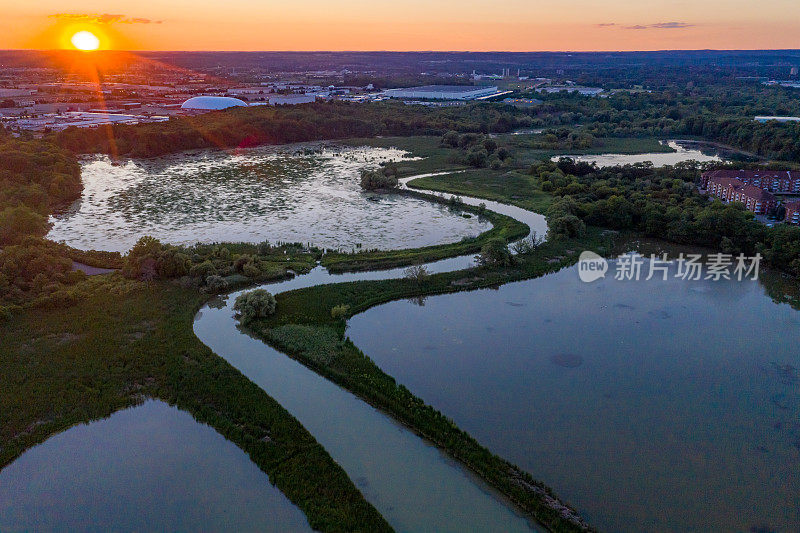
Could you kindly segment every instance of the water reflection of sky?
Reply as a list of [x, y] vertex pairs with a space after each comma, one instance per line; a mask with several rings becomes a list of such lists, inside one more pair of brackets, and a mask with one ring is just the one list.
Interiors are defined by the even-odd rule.
[[599, 167], [603, 167], [638, 163], [651, 162], [657, 167], [668, 165], [674, 165], [681, 162], [692, 160], [700, 162], [721, 161], [721, 157], [715, 150], [707, 148], [700, 150], [697, 146], [675, 141], [668, 141], [667, 144], [676, 151], [669, 153], [620, 154], [582, 155], [575, 156], [571, 155], [552, 157], [555, 162], [561, 157], [569, 157], [577, 161], [596, 162]]
[[167, 242], [179, 244], [226, 241], [260, 242], [264, 240], [311, 243], [323, 247], [351, 249], [357, 246], [386, 249], [424, 246], [456, 241], [485, 231], [490, 225], [474, 217], [464, 218], [443, 207], [418, 199], [392, 195], [365, 194], [359, 189], [359, 169], [376, 167], [380, 162], [403, 159], [408, 154], [400, 150], [377, 148], [324, 148], [305, 146], [290, 147], [263, 147], [236, 154], [216, 151], [198, 152], [150, 160], [129, 160], [115, 166], [103, 156], [83, 163], [84, 195], [69, 211], [54, 218], [49, 238], [80, 248], [127, 251], [141, 235], [153, 235]]
[[188, 414], [161, 402], [149, 401], [142, 406], [118, 412], [107, 419], [74, 427], [29, 450], [0, 472], [0, 530], [8, 531], [311, 531], [306, 518], [269, 480], [244, 452], [209, 427], [198, 423]]
[[545, 277], [488, 290], [428, 298], [423, 306], [404, 301], [383, 305], [351, 319], [348, 334], [378, 365], [494, 451], [529, 471], [579, 507], [599, 529], [616, 531], [671, 530], [744, 530], [764, 524], [781, 531], [800, 529], [800, 400], [798, 339], [800, 335], [800, 314], [786, 305], [775, 305], [757, 282], [665, 281], [616, 281], [610, 278], [589, 284], [580, 282], [575, 268]]

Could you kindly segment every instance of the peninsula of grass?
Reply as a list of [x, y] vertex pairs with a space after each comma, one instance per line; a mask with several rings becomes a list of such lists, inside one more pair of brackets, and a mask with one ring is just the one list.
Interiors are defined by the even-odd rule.
[[197, 421], [208, 425], [241, 448], [283, 493], [304, 512], [312, 528], [322, 531], [391, 531], [391, 527], [366, 500], [347, 475], [306, 429], [271, 397], [198, 340], [192, 329], [194, 315], [210, 296], [171, 282], [137, 282], [113, 274], [89, 278], [74, 287], [77, 302], [65, 308], [19, 310], [10, 321], [0, 322], [0, 429], [0, 468], [9, 464], [27, 449], [72, 426], [102, 418], [151, 398], [160, 399], [190, 413]]
[[465, 465], [507, 497], [532, 518], [550, 531], [585, 531], [591, 529], [573, 508], [559, 500], [552, 490], [521, 469], [489, 451], [444, 415], [427, 404], [384, 372], [345, 336], [346, 319], [371, 307], [394, 300], [479, 289], [532, 278], [557, 271], [577, 261], [578, 250], [591, 249], [607, 254], [611, 246], [606, 234], [597, 228], [589, 228], [586, 236], [579, 240], [564, 239], [544, 244], [526, 255], [518, 256], [513, 266], [485, 267], [432, 275], [422, 281], [406, 278], [377, 281], [366, 281], [316, 286], [277, 295], [277, 313], [269, 318], [249, 323], [248, 328], [253, 334], [322, 375], [354, 393], [372, 405], [387, 412], [399, 421]]
[[457, 242], [412, 249], [367, 251], [351, 253], [333, 252], [324, 255], [320, 263], [331, 272], [336, 273], [394, 268], [398, 267], [431, 262], [451, 257], [478, 253], [488, 241], [498, 238], [511, 242], [525, 237], [531, 230], [527, 225], [510, 217], [487, 210], [457, 202], [450, 202], [438, 196], [414, 191], [404, 191], [402, 193], [449, 205], [454, 209], [482, 217], [492, 224], [492, 228], [475, 237], [466, 237]]
[[409, 182], [408, 187], [418, 189], [483, 198], [512, 204], [537, 213], [545, 213], [552, 202], [553, 196], [539, 189], [538, 178], [522, 171], [495, 171], [487, 169], [472, 169], [470, 170], [441, 175], [417, 178]]

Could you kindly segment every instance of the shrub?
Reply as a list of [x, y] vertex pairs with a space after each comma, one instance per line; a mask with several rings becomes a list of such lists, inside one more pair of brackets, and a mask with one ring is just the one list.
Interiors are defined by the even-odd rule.
[[425, 266], [421, 265], [413, 265], [415, 266], [408, 267], [405, 271], [405, 277], [410, 280], [414, 281], [420, 284], [424, 283], [429, 277], [429, 273]]
[[228, 284], [226, 280], [222, 277], [217, 275], [210, 275], [205, 279], [207, 289], [211, 292], [219, 292], [223, 291], [228, 288]]
[[193, 277], [207, 278], [209, 276], [218, 274], [214, 264], [210, 260], [206, 260], [201, 263], [196, 264], [191, 267], [189, 274]]
[[365, 169], [361, 171], [361, 182], [360, 182], [362, 189], [369, 191], [383, 190], [396, 188], [398, 184], [398, 180], [395, 174], [391, 176], [386, 174], [383, 169], [375, 171]]
[[460, 136], [458, 132], [451, 130], [444, 134], [441, 140], [441, 145], [445, 147], [456, 148], [459, 146], [459, 142]]
[[0, 306], [0, 322], [8, 321], [11, 320], [12, 316], [11, 312], [8, 308]]
[[478, 149], [472, 148], [466, 155], [466, 161], [468, 165], [478, 168], [482, 168], [486, 166], [489, 155], [485, 149]]
[[570, 238], [579, 237], [585, 234], [586, 229], [586, 225], [581, 219], [574, 215], [565, 215], [554, 219], [548, 219], [549, 231], [549, 235], [553, 238], [565, 237]]
[[242, 323], [246, 324], [254, 320], [267, 317], [275, 313], [276, 307], [276, 299], [272, 294], [263, 289], [257, 289], [241, 295], [235, 300], [234, 308]]
[[48, 223], [46, 217], [25, 206], [21, 205], [20, 206], [7, 208], [0, 211], [0, 245], [6, 245], [19, 243], [27, 236], [31, 235], [39, 237], [44, 237], [48, 231]]
[[242, 268], [242, 274], [250, 278], [257, 278], [261, 276], [262, 272], [260, 268], [255, 264], [251, 262], [246, 264]]
[[258, 255], [268, 255], [272, 250], [272, 246], [269, 241], [264, 241], [258, 244], [256, 249]]
[[513, 257], [510, 252], [506, 243], [502, 238], [493, 238], [483, 245], [480, 254], [477, 258], [479, 264], [484, 265], [507, 266], [513, 263]]
[[515, 252], [520, 255], [530, 254], [541, 246], [545, 241], [545, 239], [539, 236], [534, 230], [528, 237], [521, 240], [514, 244], [512, 247]]
[[347, 317], [349, 310], [349, 305], [341, 304], [336, 306], [331, 309], [331, 317], [335, 319], [342, 319]]

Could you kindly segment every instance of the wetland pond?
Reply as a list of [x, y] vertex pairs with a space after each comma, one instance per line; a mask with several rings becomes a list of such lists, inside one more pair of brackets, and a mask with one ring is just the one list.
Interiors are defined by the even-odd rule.
[[674, 150], [673, 152], [659, 152], [636, 154], [613, 154], [587, 155], [560, 155], [550, 158], [555, 161], [562, 157], [568, 157], [579, 162], [596, 162], [599, 167], [604, 167], [639, 163], [652, 162], [653, 166], [658, 167], [676, 164], [692, 160], [699, 162], [719, 162], [731, 160], [749, 159], [743, 155], [709, 143], [681, 140], [660, 141]]
[[139, 406], [118, 412], [105, 419], [73, 427], [28, 450], [0, 472], [0, 531], [266, 531], [311, 531], [305, 515], [284, 496], [242, 450], [209, 427], [194, 420], [191, 415], [161, 402], [150, 400]]
[[267, 146], [234, 152], [218, 151], [195, 151], [149, 160], [125, 160], [115, 163], [105, 156], [92, 157], [82, 162], [83, 196], [65, 211], [50, 218], [53, 226], [47, 238], [79, 248], [126, 252], [143, 235], [153, 236], [167, 243], [191, 245], [197, 242], [298, 242], [345, 250], [410, 248], [454, 242], [464, 237], [477, 235], [490, 228], [490, 224], [474, 216], [462, 216], [446, 207], [420, 199], [396, 194], [381, 195], [361, 192], [358, 173], [364, 168], [377, 168], [380, 162], [407, 160], [409, 154], [401, 150], [369, 147], [355, 148], [313, 143], [299, 145]]
[[430, 297], [420, 302], [398, 301], [376, 307], [350, 319], [347, 336], [385, 371], [494, 452], [525, 469], [579, 509], [591, 524], [605, 531], [749, 531], [800, 531], [800, 313], [785, 304], [775, 304], [757, 281], [617, 281], [610, 277], [588, 284], [580, 281], [575, 266], [538, 279], [505, 285], [499, 288]]

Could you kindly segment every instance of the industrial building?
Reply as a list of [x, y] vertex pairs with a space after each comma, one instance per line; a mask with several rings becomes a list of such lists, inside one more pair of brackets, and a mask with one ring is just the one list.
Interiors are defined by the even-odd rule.
[[125, 114], [97, 111], [95, 112], [69, 112], [57, 114], [46, 114], [29, 118], [21, 118], [10, 124], [13, 128], [35, 131], [62, 131], [70, 127], [89, 128], [118, 124], [125, 124], [130, 125], [142, 123], [167, 121], [169, 118], [165, 116], [152, 116]]
[[597, 87], [588, 87], [573, 85], [554, 85], [552, 86], [540, 87], [535, 90], [539, 93], [549, 94], [559, 93], [563, 92], [572, 93], [576, 92], [583, 96], [595, 97], [603, 93], [604, 89]]
[[754, 121], [762, 123], [772, 122], [772, 121], [780, 123], [795, 122], [800, 122], [800, 117], [786, 116], [755, 116]]
[[497, 94], [499, 93], [497, 86], [459, 86], [437, 85], [393, 89], [386, 90], [384, 94], [390, 98], [413, 99], [442, 100], [472, 100]]

